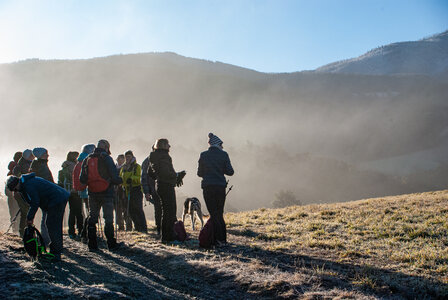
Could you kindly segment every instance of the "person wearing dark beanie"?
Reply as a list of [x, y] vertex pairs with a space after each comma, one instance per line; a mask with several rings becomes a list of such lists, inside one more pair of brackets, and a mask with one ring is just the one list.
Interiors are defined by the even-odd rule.
[[215, 241], [211, 241], [213, 245], [220, 246], [227, 244], [226, 231], [226, 226], [223, 215], [226, 196], [226, 189], [227, 183], [224, 175], [232, 176], [234, 172], [229, 156], [223, 149], [223, 141], [217, 136], [212, 133], [209, 133], [208, 138], [209, 138], [208, 142], [210, 146], [208, 150], [201, 153], [199, 158], [197, 175], [202, 178], [201, 186], [203, 190], [203, 196], [213, 224]]

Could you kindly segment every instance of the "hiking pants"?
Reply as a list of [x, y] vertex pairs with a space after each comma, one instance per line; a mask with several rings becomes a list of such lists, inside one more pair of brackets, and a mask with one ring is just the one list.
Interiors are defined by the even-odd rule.
[[[89, 209], [89, 202], [88, 198], [82, 198], [80, 197], [82, 204], [85, 205], [86, 211], [86, 216], [83, 223], [83, 227], [80, 234], [82, 238], [87, 238], [88, 223]], [[78, 194], [79, 196], [79, 193]]]
[[26, 219], [28, 211], [30, 207], [28, 203], [24, 200], [19, 192], [14, 192], [14, 197], [16, 200], [18, 204], [19, 208], [21, 212], [20, 211], [19, 231], [20, 237], [23, 237], [25, 228], [27, 227], [27, 219]]
[[[46, 247], [47, 246], [50, 244], [51, 240], [51, 238], [49, 234], [46, 222], [47, 220], [47, 213], [46, 211], [42, 211], [41, 227], [41, 231], [40, 231]], [[64, 207], [65, 209], [65, 206]]]
[[125, 222], [126, 224], [126, 229], [128, 230], [132, 230], [132, 222], [126, 211], [127, 207], [127, 199], [124, 194], [123, 188], [119, 185], [116, 190], [115, 197], [114, 207], [116, 216], [116, 220], [119, 230], [124, 230], [125, 228]]
[[89, 195], [89, 204], [90, 208], [88, 226], [88, 231], [89, 247], [97, 248], [96, 229], [96, 225], [98, 222], [99, 215], [101, 208], [103, 208], [104, 226], [104, 233], [107, 239], [108, 245], [115, 242], [114, 234], [113, 217], [113, 208], [114, 195]]
[[155, 223], [156, 224], [157, 232], [159, 233], [161, 232], [162, 216], [162, 207], [161, 200], [158, 194], [156, 193], [155, 192], [152, 196], [154, 204]]
[[161, 221], [161, 235], [162, 241], [171, 241], [175, 240], [174, 231], [174, 224], [177, 220], [176, 211], [176, 202], [175, 189], [173, 185], [164, 183], [158, 183], [157, 188], [157, 192], [161, 199], [162, 214]]
[[203, 187], [203, 194], [205, 202], [214, 226], [214, 235], [216, 240], [222, 242], [226, 242], [226, 225], [223, 216], [225, 200], [226, 196], [225, 193], [225, 186], [211, 185]]
[[83, 229], [83, 221], [82, 204], [83, 206], [82, 200], [76, 192], [72, 192], [70, 195], [69, 200], [69, 210], [68, 227], [69, 225], [68, 231], [69, 235], [74, 235], [75, 233], [75, 222], [78, 230], [78, 234], [82, 234], [81, 233]]
[[49, 237], [51, 241], [50, 246], [50, 252], [53, 254], [60, 255], [62, 251], [63, 247], [63, 220], [65, 209], [67, 203], [67, 199], [64, 202], [56, 206], [50, 207], [46, 213], [46, 226], [48, 230]]
[[141, 187], [133, 187], [130, 192], [130, 196], [129, 213], [131, 218], [134, 223], [135, 229], [137, 231], [146, 233], [147, 231], [147, 225], [145, 215], [143, 209], [143, 194], [141, 190]]
[[[19, 211], [19, 206], [12, 192], [5, 186], [5, 195], [7, 195], [7, 200], [10, 216], [10, 221], [12, 224], [12, 222], [16, 215]], [[14, 223], [11, 228], [12, 228], [13, 233], [18, 233], [19, 225], [19, 217], [18, 215]]]

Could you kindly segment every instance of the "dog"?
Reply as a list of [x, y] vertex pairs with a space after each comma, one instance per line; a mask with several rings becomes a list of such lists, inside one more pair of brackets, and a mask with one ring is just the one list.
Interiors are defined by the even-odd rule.
[[202, 229], [204, 225], [203, 216], [201, 209], [201, 205], [200, 200], [194, 197], [190, 197], [192, 198], [187, 198], [184, 203], [183, 215], [182, 220], [184, 224], [185, 222], [185, 218], [187, 214], [189, 214], [191, 219], [192, 229], [193, 230], [195, 230], [195, 213], [201, 222], [201, 229]]

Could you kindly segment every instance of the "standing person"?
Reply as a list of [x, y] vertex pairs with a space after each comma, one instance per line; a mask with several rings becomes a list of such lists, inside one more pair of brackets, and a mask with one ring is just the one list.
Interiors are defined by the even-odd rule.
[[[33, 148], [33, 155], [37, 158], [31, 164], [30, 168], [30, 172], [34, 172], [37, 177], [40, 177], [52, 183], [55, 183], [53, 177], [52, 173], [48, 166], [48, 161], [49, 155], [47, 149], [41, 147]], [[45, 243], [47, 246], [50, 242], [50, 238], [46, 224], [47, 212], [42, 209], [41, 229], [41, 233]]]
[[9, 176], [7, 183], [8, 190], [19, 192], [29, 204], [30, 208], [26, 217], [27, 221], [27, 225], [32, 226], [35, 215], [39, 207], [47, 213], [46, 225], [51, 240], [50, 247], [50, 251], [54, 256], [53, 261], [60, 261], [63, 248], [62, 227], [63, 217], [69, 193], [57, 185], [39, 177], [36, 177], [34, 173], [23, 175], [19, 178], [15, 176]]
[[81, 241], [87, 245], [88, 240], [87, 237], [88, 225], [89, 207], [89, 203], [87, 187], [80, 183], [80, 177], [82, 162], [86, 159], [88, 155], [93, 153], [95, 149], [95, 144], [84, 144], [81, 151], [77, 159], [77, 163], [74, 168], [72, 176], [72, 180], [74, 189], [78, 192], [78, 195], [84, 204], [86, 211], [83, 227], [81, 233]]
[[147, 233], [147, 225], [145, 215], [143, 209], [143, 197], [141, 185], [141, 167], [136, 161], [136, 159], [131, 150], [130, 150], [125, 153], [125, 163], [121, 169], [120, 174], [124, 184], [126, 196], [129, 202], [129, 214], [134, 224], [135, 230], [140, 232]]
[[[30, 172], [30, 168], [31, 164], [34, 159], [34, 156], [31, 149], [27, 149], [23, 151], [22, 156], [13, 170], [13, 176], [19, 177]], [[26, 228], [26, 213], [29, 209], [29, 204], [22, 198], [21, 194], [17, 192], [13, 192], [15, 198], [18, 204], [20, 211], [19, 233], [21, 237], [23, 237], [25, 226]]]
[[176, 211], [176, 204], [175, 185], [181, 185], [182, 179], [185, 174], [185, 172], [176, 173], [173, 167], [172, 160], [169, 154], [170, 145], [167, 139], [158, 139], [155, 144], [155, 151], [150, 154], [149, 161], [150, 161], [148, 171], [149, 176], [156, 180], [157, 186], [157, 192], [161, 199], [162, 210], [161, 229], [161, 236], [162, 242], [169, 242], [175, 240], [174, 229], [174, 224], [177, 220]]
[[[19, 212], [19, 206], [14, 196], [13, 192], [12, 192], [5, 186], [5, 195], [7, 196], [7, 200], [10, 216], [10, 222], [12, 223], [14, 218]], [[16, 152], [14, 155], [13, 160], [8, 165], [8, 171], [7, 176], [13, 175], [13, 171], [19, 160], [22, 156], [22, 152]], [[13, 226], [12, 227], [13, 233], [18, 233], [19, 227], [19, 222], [15, 221]]]
[[77, 236], [75, 232], [75, 222], [78, 230], [78, 235], [81, 235], [83, 228], [83, 220], [82, 205], [82, 201], [77, 192], [74, 188], [73, 183], [73, 171], [76, 164], [79, 152], [74, 151], [70, 151], [67, 155], [66, 160], [62, 164], [62, 168], [58, 174], [58, 185], [64, 188], [70, 195], [68, 202], [69, 203], [68, 234], [71, 239], [75, 239]]
[[[161, 234], [161, 225], [162, 211], [160, 198], [157, 193], [155, 187], [155, 180], [148, 174], [149, 164], [150, 166], [149, 155], [142, 163], [142, 168], [141, 181], [143, 190], [146, 200], [153, 204], [154, 206], [155, 222], [157, 231], [157, 235], [160, 236]], [[152, 153], [154, 150], [154, 145], [152, 148]]]
[[223, 216], [224, 207], [226, 195], [225, 191], [227, 183], [224, 175], [232, 176], [234, 173], [229, 156], [223, 149], [223, 143], [221, 139], [212, 133], [208, 133], [209, 140], [208, 142], [210, 146], [208, 150], [201, 153], [199, 158], [197, 175], [202, 178], [201, 186], [203, 190], [203, 194], [205, 202], [214, 226], [214, 235], [216, 240], [215, 244], [219, 246], [227, 244], [226, 233], [226, 225]]
[[114, 237], [113, 215], [114, 185], [122, 184], [122, 180], [119, 176], [115, 165], [110, 155], [110, 143], [106, 140], [100, 140], [95, 151], [84, 160], [82, 165], [80, 177], [80, 182], [87, 185], [89, 196], [89, 204], [90, 208], [88, 226], [88, 246], [90, 251], [94, 251], [98, 249], [96, 230], [96, 225], [98, 221], [100, 208], [103, 207], [103, 214], [105, 221], [104, 231], [107, 239], [107, 243], [109, 250], [114, 250], [120, 247], [121, 243], [117, 243]]
[[[116, 198], [114, 204], [114, 208], [116, 212], [116, 216], [117, 220], [116, 220], [119, 230], [125, 230], [124, 223], [126, 223], [126, 230], [131, 232], [132, 228], [132, 222], [127, 211], [126, 212], [127, 206], [127, 201], [124, 190], [121, 184], [120, 185], [115, 186], [115, 196]], [[125, 158], [124, 154], [119, 154], [116, 159], [116, 167], [119, 174], [125, 162]]]

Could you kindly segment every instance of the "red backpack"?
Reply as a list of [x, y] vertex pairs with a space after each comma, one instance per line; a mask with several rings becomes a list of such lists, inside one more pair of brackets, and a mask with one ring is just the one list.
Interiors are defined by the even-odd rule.
[[100, 192], [104, 192], [109, 186], [109, 181], [104, 178], [100, 173], [100, 168], [104, 166], [104, 159], [101, 155], [97, 155], [93, 154], [94, 155], [90, 155], [86, 158], [87, 162], [87, 169], [88, 173], [87, 184], [89, 192], [99, 193]]
[[211, 218], [210, 217], [204, 226], [201, 230], [199, 234], [199, 243], [200, 247], [205, 248], [211, 248], [215, 241], [214, 234], [214, 227], [213, 222]]
[[175, 236], [176, 240], [183, 242], [184, 241], [187, 239], [187, 234], [184, 225], [185, 224], [181, 221], [175, 221], [173, 229], [174, 227]]
[[72, 175], [73, 189], [76, 191], [82, 191], [86, 189], [87, 187], [87, 186], [81, 183], [79, 178], [80, 176], [82, 164], [82, 161], [79, 161], [75, 166]]

